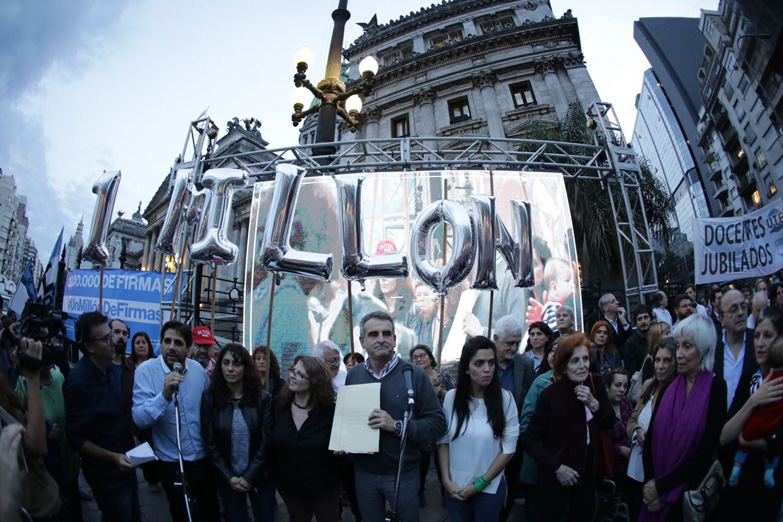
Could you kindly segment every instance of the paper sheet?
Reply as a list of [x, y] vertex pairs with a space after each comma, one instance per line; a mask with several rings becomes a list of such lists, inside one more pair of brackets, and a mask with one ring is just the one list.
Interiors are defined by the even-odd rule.
[[368, 418], [372, 410], [380, 407], [380, 383], [357, 385], [347, 385], [339, 388], [329, 447], [331, 451], [344, 451], [350, 453], [377, 453], [379, 449], [379, 430], [370, 428], [368, 424]]
[[157, 460], [157, 458], [154, 453], [148, 442], [146, 442], [128, 451], [126, 455], [130, 460], [136, 466], [149, 462]]

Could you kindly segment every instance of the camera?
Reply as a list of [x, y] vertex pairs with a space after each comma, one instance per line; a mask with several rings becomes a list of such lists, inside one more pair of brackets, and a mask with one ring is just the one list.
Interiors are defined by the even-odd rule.
[[63, 360], [66, 347], [70, 344], [70, 340], [65, 337], [65, 330], [64, 321], [70, 317], [64, 312], [57, 312], [50, 310], [48, 306], [43, 304], [28, 302], [25, 306], [17, 333], [5, 328], [0, 335], [0, 341], [4, 348], [20, 347], [22, 338], [32, 339], [42, 343], [42, 354], [40, 360], [35, 359], [24, 353], [18, 352], [19, 365], [34, 371], [42, 367], [55, 364]]

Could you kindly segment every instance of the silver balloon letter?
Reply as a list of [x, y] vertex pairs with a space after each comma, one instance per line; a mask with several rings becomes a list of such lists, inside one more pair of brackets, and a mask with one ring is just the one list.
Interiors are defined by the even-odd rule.
[[184, 219], [189, 192], [189, 184], [192, 173], [192, 169], [185, 169], [176, 171], [169, 203], [168, 210], [155, 247], [156, 251], [175, 256], [177, 247], [174, 244], [177, 240]]
[[235, 261], [238, 250], [237, 245], [227, 239], [226, 232], [228, 225], [228, 217], [235, 188], [246, 186], [248, 177], [244, 170], [228, 168], [218, 168], [206, 171], [203, 176], [202, 183], [205, 189], [209, 190], [206, 221], [200, 229], [198, 241], [191, 245], [191, 258], [194, 263], [220, 265], [230, 265]]
[[98, 196], [93, 216], [91, 232], [89, 240], [83, 251], [83, 258], [97, 265], [103, 265], [109, 257], [109, 253], [106, 243], [108, 229], [111, 223], [112, 215], [121, 177], [121, 172], [105, 172], [92, 186], [92, 192]]
[[[429, 204], [418, 216], [414, 223], [411, 235], [411, 252], [414, 274], [439, 294], [444, 295], [453, 287], [465, 279], [471, 271], [475, 256], [475, 225], [470, 215], [462, 206], [452, 201], [442, 200]], [[438, 224], [449, 223], [452, 229], [451, 255], [448, 262], [441, 268], [430, 260], [429, 255], [432, 238], [432, 231]]]
[[361, 189], [364, 178], [348, 177], [335, 177], [339, 204], [340, 235], [343, 251], [341, 272], [345, 278], [351, 281], [380, 277], [389, 278], [408, 278], [408, 266], [406, 256], [400, 253], [370, 256], [365, 254], [363, 247], [363, 229], [361, 219]]
[[497, 290], [496, 271], [496, 239], [495, 200], [493, 196], [479, 195], [470, 197], [473, 208], [473, 217], [476, 225], [477, 239], [476, 272], [471, 288], [485, 290]]
[[289, 238], [301, 181], [305, 173], [304, 169], [288, 164], [276, 166], [276, 175], [273, 195], [266, 221], [260, 257], [262, 263], [266, 270], [273, 272], [280, 272], [326, 280], [330, 278], [333, 266], [333, 259], [331, 254], [325, 254], [295, 251], [290, 247]]
[[499, 217], [496, 215], [497, 235], [497, 247], [506, 260], [514, 278], [516, 287], [529, 287], [535, 285], [532, 247], [531, 206], [529, 202], [518, 200], [511, 200], [512, 224], [512, 230], [513, 234], [509, 234], [508, 230]]

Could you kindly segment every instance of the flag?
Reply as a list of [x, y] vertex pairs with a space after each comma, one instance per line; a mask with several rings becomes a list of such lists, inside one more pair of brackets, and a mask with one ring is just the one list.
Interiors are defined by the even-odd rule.
[[64, 229], [61, 229], [58, 239], [55, 245], [44, 273], [44, 292], [42, 302], [54, 309], [55, 307], [55, 299], [58, 270], [58, 260], [61, 248], [62, 248], [63, 234]]
[[13, 297], [9, 306], [9, 310], [15, 310], [20, 316], [28, 299], [37, 300], [37, 294], [33, 278], [33, 260], [29, 259], [26, 265]]

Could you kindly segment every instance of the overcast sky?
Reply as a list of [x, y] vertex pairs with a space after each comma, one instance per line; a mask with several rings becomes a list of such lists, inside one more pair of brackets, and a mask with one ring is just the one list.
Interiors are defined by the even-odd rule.
[[[71, 0], [67, 2], [46, 2], [42, 0], [0, 0], [0, 169], [16, 178], [20, 193], [27, 196], [31, 232], [44, 265], [62, 225], [68, 238], [83, 214], [88, 235], [95, 201], [91, 186], [104, 170], [122, 170], [123, 176], [115, 209], [133, 213], [141, 200], [144, 209], [182, 148], [189, 123], [206, 108], [223, 133], [228, 119], [255, 117], [262, 122], [261, 132], [272, 148], [297, 144], [297, 130], [291, 126], [289, 100], [294, 70], [293, 55], [300, 46], [308, 45], [317, 57], [308, 74], [313, 81], [322, 78], [332, 27], [331, 13], [339, 0], [296, 0], [285, 2], [254, 0], [205, 1], [201, 0]], [[579, 22], [582, 45], [588, 69], [602, 99], [615, 105], [626, 136], [630, 136], [635, 115], [634, 98], [640, 89], [643, 72], [649, 65], [632, 37], [632, 23], [640, 17], [667, 16], [699, 17], [699, 9], [717, 9], [718, 0], [551, 0], [554, 15], [560, 17], [569, 7]], [[368, 21], [376, 13], [381, 24], [430, 4], [422, 0], [398, 0], [391, 2], [349, 0], [352, 16], [346, 28], [345, 48], [363, 32], [355, 23]]]

